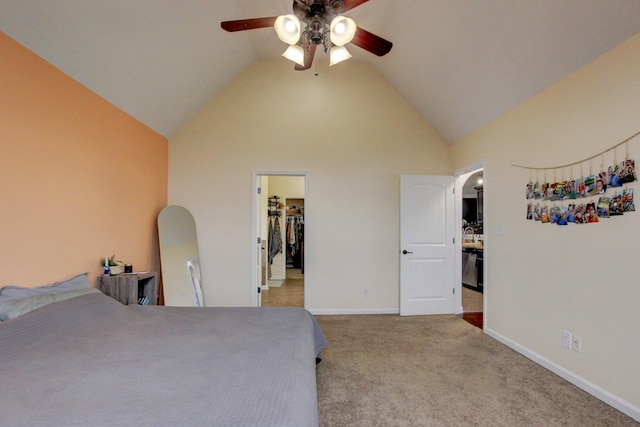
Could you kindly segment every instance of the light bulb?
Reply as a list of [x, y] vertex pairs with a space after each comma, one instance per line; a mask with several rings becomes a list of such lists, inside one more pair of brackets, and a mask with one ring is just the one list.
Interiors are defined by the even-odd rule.
[[289, 33], [294, 33], [297, 29], [295, 23], [291, 20], [286, 20], [285, 25], [286, 31]]
[[295, 45], [290, 45], [287, 49], [282, 55], [286, 58], [300, 65], [300, 66], [304, 66], [304, 50], [301, 46]]
[[357, 29], [356, 23], [352, 19], [342, 16], [336, 16], [332, 21], [330, 27], [330, 39], [333, 44], [337, 46], [342, 46], [350, 42], [353, 38]]
[[300, 29], [301, 27], [299, 19], [294, 15], [291, 14], [287, 15], [282, 15], [277, 17], [274, 26], [276, 32], [279, 38], [284, 42], [290, 45], [293, 45], [297, 43], [300, 37], [301, 32]]
[[352, 56], [344, 46], [333, 46], [330, 51], [330, 66], [332, 66], [339, 63], [352, 57]]

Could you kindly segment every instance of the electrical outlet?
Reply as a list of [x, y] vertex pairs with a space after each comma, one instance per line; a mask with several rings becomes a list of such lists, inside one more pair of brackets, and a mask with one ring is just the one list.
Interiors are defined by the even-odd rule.
[[572, 346], [572, 335], [569, 331], [563, 330], [562, 339], [562, 345], [567, 348], [571, 348]]
[[572, 339], [572, 343], [571, 347], [573, 350], [577, 352], [581, 352], [581, 338], [577, 336], [573, 335]]

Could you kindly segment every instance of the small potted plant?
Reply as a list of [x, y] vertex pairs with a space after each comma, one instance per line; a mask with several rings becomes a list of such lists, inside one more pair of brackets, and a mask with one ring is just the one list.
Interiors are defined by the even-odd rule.
[[112, 257], [107, 257], [104, 262], [105, 266], [105, 274], [107, 274], [107, 264], [108, 266], [108, 274], [112, 275], [113, 276], [120, 274], [124, 272], [124, 264], [122, 261], [118, 260], [119, 261], [114, 260], [115, 255], [110, 256]]

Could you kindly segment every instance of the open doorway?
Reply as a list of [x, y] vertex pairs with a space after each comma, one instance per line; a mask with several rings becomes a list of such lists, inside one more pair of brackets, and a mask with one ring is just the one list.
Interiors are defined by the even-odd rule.
[[305, 270], [304, 265], [305, 249], [305, 222], [306, 176], [293, 174], [259, 174], [257, 179], [259, 203], [254, 203], [254, 217], [258, 219], [258, 240], [260, 247], [258, 283], [260, 293], [257, 306], [280, 306], [305, 307]]
[[462, 186], [462, 220], [461, 289], [461, 301], [463, 318], [478, 327], [483, 328], [484, 312], [484, 229], [483, 225], [484, 201], [484, 174], [482, 169], [467, 174], [466, 179]]

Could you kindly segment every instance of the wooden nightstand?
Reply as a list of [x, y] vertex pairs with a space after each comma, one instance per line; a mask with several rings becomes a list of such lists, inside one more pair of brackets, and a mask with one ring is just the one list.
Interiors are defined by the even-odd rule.
[[148, 305], [156, 305], [158, 300], [158, 290], [157, 275], [154, 271], [149, 273], [127, 273], [114, 276], [103, 275], [97, 278], [97, 289], [126, 305], [131, 304], [137, 304], [141, 297], [148, 297]]

